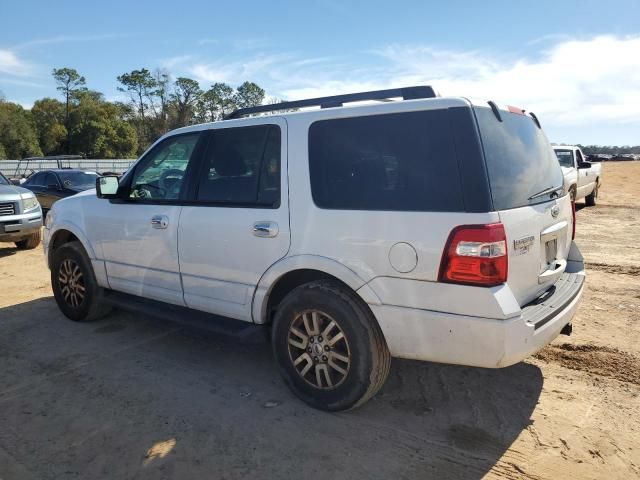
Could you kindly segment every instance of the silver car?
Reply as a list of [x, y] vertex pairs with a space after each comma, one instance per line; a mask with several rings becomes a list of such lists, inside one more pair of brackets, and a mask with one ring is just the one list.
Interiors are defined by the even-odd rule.
[[0, 242], [13, 242], [18, 249], [33, 249], [39, 245], [41, 238], [41, 229], [43, 221], [42, 210], [33, 192], [21, 187], [13, 185], [0, 172]]

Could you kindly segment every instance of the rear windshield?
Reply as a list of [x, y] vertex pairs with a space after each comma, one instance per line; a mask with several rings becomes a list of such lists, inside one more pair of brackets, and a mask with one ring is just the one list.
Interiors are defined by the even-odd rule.
[[[562, 193], [558, 191], [563, 185], [563, 175], [556, 156], [544, 133], [535, 123], [532, 118], [528, 116], [501, 111], [502, 123], [498, 120], [490, 108], [476, 107], [475, 110], [483, 145], [494, 206], [495, 210], [505, 210], [545, 202]], [[542, 194], [545, 190], [549, 193]]]
[[567, 167], [572, 168], [574, 164], [573, 163], [574, 158], [572, 150], [564, 149], [555, 149], [555, 153], [558, 159], [559, 163], [562, 167]]
[[447, 110], [433, 110], [316, 121], [309, 129], [309, 157], [312, 193], [316, 206], [327, 209], [421, 211], [464, 211], [459, 173]]

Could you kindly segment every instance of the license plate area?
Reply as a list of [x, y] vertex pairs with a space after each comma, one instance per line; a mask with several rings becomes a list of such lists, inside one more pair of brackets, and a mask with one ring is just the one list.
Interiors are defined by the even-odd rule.
[[557, 257], [557, 238], [554, 238], [545, 242], [544, 248], [545, 250], [545, 257], [547, 269], [551, 268], [554, 269]]

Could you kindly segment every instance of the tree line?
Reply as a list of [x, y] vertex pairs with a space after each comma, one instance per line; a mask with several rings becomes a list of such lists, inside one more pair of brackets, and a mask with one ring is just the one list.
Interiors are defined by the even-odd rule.
[[588, 155], [595, 155], [599, 154], [604, 155], [611, 155], [634, 154], [640, 154], [640, 145], [632, 146], [610, 146], [592, 145], [588, 145], [584, 146], [580, 145], [581, 150]]
[[30, 111], [20, 105], [0, 99], [0, 159], [17, 159], [33, 156], [70, 154], [93, 158], [131, 158], [137, 156], [159, 137], [170, 130], [192, 124], [219, 120], [236, 109], [263, 104], [266, 92], [254, 82], [246, 81], [236, 88], [224, 83], [215, 83], [204, 91], [196, 80], [185, 77], [173, 78], [167, 70], [157, 69], [152, 72], [145, 68], [125, 73], [117, 77], [119, 90], [129, 97], [128, 102], [106, 101], [102, 93], [88, 88], [86, 80], [77, 70], [65, 67], [53, 69], [52, 73], [60, 98], [45, 98], [35, 101]]

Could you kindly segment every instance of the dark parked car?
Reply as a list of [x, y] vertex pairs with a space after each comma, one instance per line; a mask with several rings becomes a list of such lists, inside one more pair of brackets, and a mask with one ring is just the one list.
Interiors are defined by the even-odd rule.
[[74, 195], [78, 193], [95, 187], [96, 180], [99, 176], [98, 173], [76, 169], [52, 169], [38, 172], [30, 176], [21, 186], [34, 192], [45, 214], [57, 200]]

